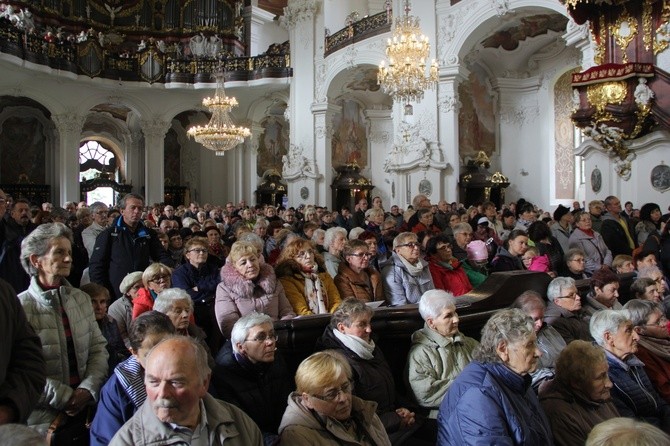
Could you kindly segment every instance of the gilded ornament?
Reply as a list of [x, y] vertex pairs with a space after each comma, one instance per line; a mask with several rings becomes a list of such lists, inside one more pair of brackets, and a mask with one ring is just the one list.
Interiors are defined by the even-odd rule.
[[645, 2], [643, 6], [642, 16], [643, 36], [643, 41], [645, 50], [647, 51], [651, 50], [653, 37], [652, 32], [652, 4], [649, 2]]
[[609, 82], [587, 86], [587, 97], [589, 101], [597, 110], [600, 113], [604, 112], [605, 108], [608, 104], [621, 104], [627, 96], [627, 87], [626, 82], [620, 81], [616, 82]]
[[627, 13], [625, 13], [620, 15], [616, 22], [609, 27], [610, 33], [614, 38], [617, 45], [621, 48], [622, 54], [622, 63], [628, 63], [628, 59], [626, 51], [627, 47], [637, 34], [638, 23], [636, 19]]

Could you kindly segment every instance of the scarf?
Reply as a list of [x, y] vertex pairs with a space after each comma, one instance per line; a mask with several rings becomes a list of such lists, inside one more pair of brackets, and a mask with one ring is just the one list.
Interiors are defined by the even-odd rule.
[[589, 230], [584, 229], [580, 229], [581, 231], [587, 235], [592, 238], [594, 237], [594, 230], [592, 229], [587, 229]]
[[398, 255], [399, 258], [405, 266], [411, 276], [415, 277], [421, 274], [424, 268], [424, 266], [420, 259], [418, 260], [416, 265], [413, 265], [407, 261], [404, 257]]
[[654, 355], [665, 361], [670, 361], [670, 340], [665, 339], [661, 339], [648, 336], [640, 336], [639, 344], [650, 352]]
[[144, 372], [141, 365], [134, 356], [132, 356], [121, 363], [114, 369], [114, 373], [131, 400], [137, 409], [143, 404], [147, 396], [144, 381]]
[[375, 348], [375, 344], [373, 340], [367, 341], [357, 336], [349, 335], [341, 332], [335, 328], [333, 332], [336, 338], [346, 347], [363, 359], [368, 360], [374, 359], [373, 352]]
[[328, 305], [327, 303], [328, 297], [322, 282], [317, 273], [313, 272], [309, 273], [303, 271], [303, 275], [305, 279], [305, 294], [310, 311], [314, 314], [322, 314], [329, 313]]

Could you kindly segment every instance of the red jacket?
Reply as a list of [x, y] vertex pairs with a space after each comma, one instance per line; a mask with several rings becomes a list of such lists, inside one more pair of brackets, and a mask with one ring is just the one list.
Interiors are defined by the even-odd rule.
[[454, 294], [454, 296], [459, 296], [467, 293], [472, 290], [472, 286], [467, 276], [465, 271], [461, 266], [459, 261], [453, 257], [451, 260], [451, 268], [442, 265], [434, 258], [428, 258], [429, 268], [436, 289], [440, 289], [448, 291]]

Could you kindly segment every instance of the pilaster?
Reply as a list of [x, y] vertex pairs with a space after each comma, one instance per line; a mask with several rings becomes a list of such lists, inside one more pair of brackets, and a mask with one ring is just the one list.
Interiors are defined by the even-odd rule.
[[159, 117], [155, 117], [154, 119], [142, 120], [141, 124], [144, 137], [145, 159], [145, 191], [144, 193], [145, 203], [149, 203], [162, 202], [164, 198], [164, 139], [166, 134], [170, 127], [170, 122], [166, 121]]
[[458, 190], [458, 184], [460, 172], [459, 141], [459, 112], [461, 105], [458, 94], [458, 87], [465, 79], [459, 72], [447, 74], [440, 77], [438, 88], [438, 140], [446, 161], [452, 168], [447, 170], [443, 183], [444, 193], [441, 198], [450, 202], [459, 201]]
[[58, 169], [57, 176], [55, 184], [59, 184], [58, 198], [61, 204], [67, 201], [80, 201], [79, 168], [79, 148], [82, 129], [85, 121], [85, 116], [79, 115], [73, 110], [68, 110], [63, 113], [52, 115], [52, 120], [55, 125], [59, 135], [59, 140], [57, 161]]

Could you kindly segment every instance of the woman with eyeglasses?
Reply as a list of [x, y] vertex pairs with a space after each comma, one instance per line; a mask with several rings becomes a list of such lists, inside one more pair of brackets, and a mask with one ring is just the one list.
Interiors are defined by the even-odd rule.
[[278, 258], [275, 272], [284, 289], [287, 298], [297, 315], [306, 315], [332, 313], [340, 303], [341, 299], [339, 292], [330, 274], [326, 271], [323, 259], [317, 252], [312, 242], [302, 238], [295, 238], [288, 243]]
[[452, 246], [447, 235], [441, 234], [431, 238], [428, 242], [426, 250], [428, 265], [436, 289], [439, 289], [451, 292], [455, 296], [460, 296], [471, 291], [473, 288], [461, 263], [452, 255]]
[[267, 314], [272, 320], [289, 319], [296, 316], [291, 305], [287, 299], [284, 288], [277, 278], [273, 269], [269, 264], [260, 262], [260, 255], [258, 247], [249, 241], [238, 241], [233, 244], [228, 258], [221, 271], [221, 280], [217, 287], [214, 308], [219, 329], [225, 338], [229, 338], [234, 325], [241, 317], [254, 312]]
[[415, 414], [397, 403], [394, 378], [389, 365], [380, 349], [371, 337], [372, 329], [371, 320], [375, 312], [360, 300], [351, 298], [344, 301], [333, 314], [330, 323], [317, 343], [317, 350], [331, 349], [342, 353], [353, 370], [354, 392], [360, 398], [376, 402], [377, 406], [376, 410], [393, 444], [400, 444], [416, 430]]
[[370, 253], [368, 244], [364, 241], [360, 240], [353, 240], [344, 245], [343, 255], [344, 261], [339, 264], [338, 274], [335, 277], [334, 282], [340, 294], [340, 297], [344, 299], [352, 297], [365, 302], [378, 301], [384, 300], [384, 297], [381, 274], [369, 265], [372, 257]]
[[375, 412], [375, 403], [352, 395], [352, 369], [344, 357], [339, 353], [329, 350], [315, 353], [300, 363], [295, 375], [296, 391], [290, 394], [287, 408], [282, 419], [279, 429], [281, 444], [293, 445], [339, 446], [344, 444], [359, 445], [391, 446], [391, 443], [379, 417]]
[[253, 312], [238, 319], [233, 326], [230, 338], [224, 345], [216, 357], [216, 365], [213, 371], [210, 390], [215, 397], [234, 404], [243, 410], [256, 422], [263, 433], [265, 444], [276, 444], [278, 428], [287, 405], [287, 400], [291, 390], [292, 379], [285, 363], [277, 350], [277, 336], [274, 330], [272, 318], [265, 314]]
[[133, 307], [132, 318], [134, 319], [141, 314], [145, 312], [153, 309], [155, 299], [161, 291], [171, 287], [171, 279], [172, 269], [166, 265], [159, 263], [153, 263], [146, 268], [142, 274], [143, 287], [139, 289], [133, 303]]
[[187, 291], [193, 302], [195, 323], [204, 330], [207, 336], [209, 348], [217, 352], [220, 345], [220, 333], [214, 317], [214, 304], [216, 288], [220, 280], [219, 269], [216, 264], [209, 261], [209, 240], [201, 237], [194, 237], [187, 241], [184, 248], [184, 255], [187, 261], [175, 269], [172, 275], [172, 286]]
[[409, 232], [402, 232], [393, 241], [393, 253], [387, 264], [382, 267], [382, 275], [386, 300], [389, 305], [403, 305], [413, 303], [417, 303], [424, 292], [435, 288], [427, 262], [421, 258], [420, 245], [416, 234]]

